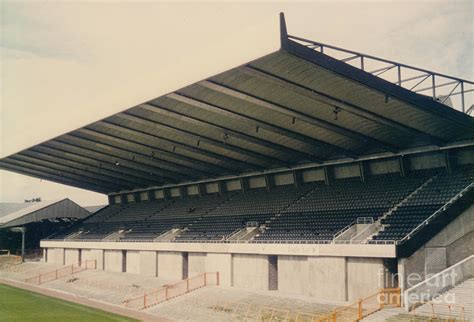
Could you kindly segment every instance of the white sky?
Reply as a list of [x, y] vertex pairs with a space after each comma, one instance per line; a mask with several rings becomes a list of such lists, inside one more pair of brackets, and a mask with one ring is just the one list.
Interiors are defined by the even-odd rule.
[[[288, 33], [468, 79], [474, 79], [473, 58], [473, 27], [474, 1], [410, 1], [405, 2], [387, 1], [304, 2], [176, 3], [143, 2], [139, 3], [106, 1], [102, 2], [6, 2], [0, 0], [0, 157], [3, 157], [165, 93], [271, 52], [278, 47], [278, 12], [285, 11]], [[25, 199], [39, 196], [46, 200], [68, 197], [82, 205], [106, 204], [106, 196], [0, 170], [0, 202], [21, 202]]]

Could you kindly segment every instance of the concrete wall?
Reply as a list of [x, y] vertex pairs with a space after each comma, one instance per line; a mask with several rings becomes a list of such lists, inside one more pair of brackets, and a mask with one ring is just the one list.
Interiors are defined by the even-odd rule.
[[417, 155], [414, 155], [409, 157], [410, 163], [410, 168], [413, 170], [418, 170], [423, 169], [434, 168], [445, 167], [446, 165], [445, 161], [444, 156], [442, 153], [438, 152], [436, 153], [429, 153]]
[[105, 250], [104, 253], [104, 270], [114, 272], [122, 272], [122, 250]]
[[240, 190], [241, 188], [241, 184], [239, 179], [235, 180], [230, 180], [225, 182], [226, 186], [226, 190], [229, 191]]
[[182, 280], [183, 264], [183, 256], [181, 252], [158, 252], [158, 277], [166, 279], [177, 280]]
[[396, 246], [389, 244], [385, 245], [349, 244], [269, 244], [247, 243], [184, 243], [156, 242], [152, 243], [146, 242], [113, 242], [109, 241], [91, 242], [63, 241], [44, 240], [39, 244], [44, 248], [60, 248], [91, 249], [138, 250], [182, 252], [224, 253], [229, 254], [252, 254], [263, 255], [316, 256], [355, 257], [363, 257], [396, 258]]
[[173, 197], [179, 197], [180, 195], [180, 188], [176, 188], [178, 187], [175, 188], [171, 188], [169, 192], [170, 192], [170, 196]]
[[374, 293], [384, 286], [383, 283], [383, 277], [384, 267], [382, 259], [372, 258], [347, 258], [347, 281], [348, 279], [347, 288], [348, 300], [352, 302], [360, 298], [365, 297]]
[[257, 177], [253, 177], [249, 178], [249, 187], [252, 188], [257, 188], [266, 187], [266, 183], [265, 178], [264, 176], [261, 176]]
[[149, 197], [148, 192], [141, 192], [140, 195], [140, 200], [143, 201], [148, 201], [149, 199]]
[[347, 280], [347, 262], [345, 257], [308, 257], [308, 272], [309, 276], [307, 281], [308, 285], [307, 294], [312, 297], [323, 299], [329, 299], [337, 301], [347, 301], [347, 290], [346, 286]]
[[357, 164], [347, 164], [343, 165], [339, 165], [334, 167], [334, 178], [339, 179], [353, 177], [360, 177], [360, 172], [359, 165]]
[[221, 285], [226, 286], [232, 286], [233, 280], [232, 282], [233, 271], [232, 258], [232, 254], [226, 253], [208, 253], [206, 257], [206, 265], [205, 267], [207, 272], [220, 272], [220, 279]]
[[62, 248], [48, 248], [48, 254], [47, 258], [49, 263], [62, 264], [64, 265], [64, 249]]
[[156, 190], [155, 192], [154, 190], [154, 195], [155, 199], [163, 199], [164, 197], [164, 191], [162, 190]]
[[323, 181], [325, 180], [324, 169], [320, 168], [318, 169], [312, 169], [304, 171], [302, 173], [303, 182], [310, 182], [319, 181]]
[[285, 185], [294, 184], [294, 180], [293, 173], [283, 173], [281, 174], [275, 174], [274, 178], [274, 182], [276, 186]]
[[[383, 258], [320, 256], [299, 256], [279, 255], [278, 260], [278, 290], [286, 293], [301, 294], [325, 300], [342, 301], [352, 301], [372, 293], [382, 286]], [[269, 290], [269, 266], [268, 255], [258, 254], [241, 254], [219, 253], [189, 252], [188, 257], [188, 276], [192, 277], [203, 272], [220, 272], [220, 285], [257, 290]], [[140, 274], [153, 277], [157, 276], [161, 278], [175, 281], [182, 279], [184, 261], [182, 252], [142, 250], [127, 250], [126, 257], [127, 273]], [[98, 269], [103, 269], [114, 272], [122, 272], [123, 250], [82, 249], [82, 260], [97, 260]], [[62, 255], [66, 249], [68, 258], [76, 258], [79, 250], [73, 249], [49, 248], [48, 253], [48, 261], [62, 263]], [[105, 265], [101, 263], [103, 257]]]
[[138, 251], [132, 251], [128, 250], [126, 254], [126, 271], [127, 273], [138, 274], [140, 273], [140, 252]]
[[189, 253], [188, 256], [188, 274], [190, 277], [206, 272], [207, 253]]
[[309, 276], [308, 256], [278, 256], [278, 289], [283, 292], [289, 293], [300, 294], [308, 294], [307, 279], [305, 278]]
[[191, 196], [192, 195], [197, 195], [199, 194], [199, 190], [198, 185], [191, 185], [186, 187], [186, 191], [187, 195]]
[[141, 251], [139, 252], [140, 274], [145, 276], [156, 277], [158, 272], [157, 269], [157, 252], [155, 251]]
[[400, 172], [400, 167], [399, 160], [397, 159], [391, 159], [387, 160], [380, 160], [369, 162], [369, 168], [370, 174], [375, 175], [391, 173], [396, 173]]
[[218, 193], [219, 191], [219, 184], [217, 183], [208, 183], [210, 184], [206, 184], [206, 192], [209, 194], [214, 193]]
[[474, 204], [461, 214], [428, 242], [409, 257], [405, 258], [399, 260], [398, 270], [401, 274], [400, 285], [404, 290], [417, 283], [414, 282], [408, 283], [408, 279], [411, 274], [412, 278], [419, 278], [418, 283], [426, 278], [428, 274], [435, 274], [469, 256], [474, 254]]
[[287, 293], [302, 294], [317, 298], [324, 300], [343, 301], [347, 301], [347, 290], [346, 283], [347, 279], [346, 264], [346, 259], [343, 257], [316, 257], [294, 256], [278, 256], [278, 282], [279, 290]]
[[258, 290], [268, 290], [269, 272], [268, 256], [262, 255], [236, 254], [233, 257], [233, 286], [235, 287]]
[[82, 249], [82, 261], [91, 260], [96, 260], [97, 265], [97, 269], [102, 270], [104, 269], [103, 263], [104, 255], [104, 250], [100, 249]]
[[77, 249], [65, 249], [64, 251], [65, 259], [64, 261], [65, 265], [77, 264], [79, 261], [79, 250]]

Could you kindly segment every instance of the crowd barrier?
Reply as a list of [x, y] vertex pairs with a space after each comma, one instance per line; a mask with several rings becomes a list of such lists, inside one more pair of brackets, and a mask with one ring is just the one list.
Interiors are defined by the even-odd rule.
[[25, 282], [37, 285], [39, 285], [68, 276], [74, 274], [90, 269], [96, 269], [97, 265], [96, 260], [88, 260], [79, 263], [66, 266], [55, 270], [42, 273], [40, 272], [39, 274], [29, 278], [25, 279]]
[[188, 293], [197, 289], [210, 285], [219, 285], [219, 272], [211, 272], [213, 273], [206, 272], [171, 285], [167, 285], [157, 290], [149, 292], [137, 297], [125, 300], [122, 304], [126, 307], [141, 310], [149, 307]]

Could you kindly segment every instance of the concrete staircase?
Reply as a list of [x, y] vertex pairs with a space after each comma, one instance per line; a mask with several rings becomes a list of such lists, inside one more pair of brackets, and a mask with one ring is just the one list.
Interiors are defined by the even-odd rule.
[[187, 229], [183, 229], [175, 228], [167, 231], [155, 238], [154, 241], [160, 241], [167, 242], [175, 240], [176, 237], [186, 230]]
[[121, 230], [110, 234], [103, 238], [104, 241], [118, 241], [123, 235], [124, 237], [124, 230]]
[[406, 312], [403, 308], [397, 307], [395, 308], [387, 308], [377, 311], [374, 313], [362, 319], [363, 322], [370, 321], [378, 322], [381, 321], [386, 321], [391, 318], [401, 315], [406, 314]]
[[246, 227], [244, 228], [239, 230], [227, 237], [226, 240], [230, 240], [237, 241], [237, 240], [246, 241], [250, 240], [254, 237], [260, 232], [259, 227]]
[[[438, 316], [445, 319], [451, 317], [457, 319], [461, 319], [462, 311], [461, 307], [463, 308], [464, 320], [474, 321], [474, 277], [465, 281], [446, 292], [440, 295], [433, 300], [433, 307], [431, 302], [427, 303], [416, 308], [414, 311], [417, 316]], [[454, 304], [450, 307], [448, 305], [450, 304]]]

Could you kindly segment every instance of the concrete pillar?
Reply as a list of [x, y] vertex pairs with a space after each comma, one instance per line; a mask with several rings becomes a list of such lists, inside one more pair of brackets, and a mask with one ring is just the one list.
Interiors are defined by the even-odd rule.
[[274, 188], [275, 184], [274, 175], [272, 174], [267, 174], [263, 177], [265, 178], [265, 182], [267, 191], [270, 191]]
[[403, 156], [399, 156], [398, 161], [399, 159], [400, 176], [405, 177], [409, 175], [410, 171], [410, 165], [408, 157], [402, 155]]
[[240, 183], [242, 192], [244, 192], [248, 191], [249, 187], [249, 185], [248, 178], [244, 177], [241, 177], [240, 179]]
[[369, 173], [369, 167], [367, 162], [360, 161], [362, 162], [358, 162], [360, 177], [362, 182], [365, 182], [367, 177], [368, 177]]
[[324, 170], [325, 181], [326, 185], [331, 185], [334, 180], [334, 170], [333, 166], [326, 166], [323, 168]]

